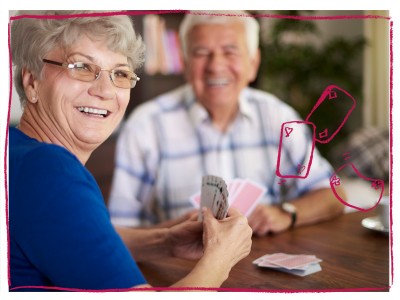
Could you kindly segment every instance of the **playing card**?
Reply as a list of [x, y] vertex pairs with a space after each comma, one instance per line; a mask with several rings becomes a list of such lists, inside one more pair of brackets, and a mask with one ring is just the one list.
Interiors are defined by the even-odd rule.
[[270, 254], [266, 254], [266, 255], [260, 257], [254, 260], [252, 263], [257, 265], [258, 264], [262, 262], [263, 260], [269, 256], [270, 256]]
[[[323, 92], [315, 105], [305, 120], [316, 125], [316, 132], [315, 141], [322, 143], [327, 143], [339, 132], [356, 106], [356, 101], [348, 92], [334, 85], [329, 85]], [[325, 113], [335, 108], [341, 114], [338, 119], [328, 125], [325, 125], [321, 122]]]
[[300, 269], [305, 266], [309, 265], [313, 263], [318, 263], [322, 261], [314, 256], [315, 255], [289, 255], [285, 258], [277, 259], [270, 261], [272, 260], [266, 260], [269, 262], [279, 266], [290, 270], [293, 269]]
[[265, 194], [266, 188], [256, 183], [249, 180], [244, 180], [240, 186], [237, 189], [234, 196], [230, 200], [231, 206], [239, 210], [245, 217], [249, 216], [257, 204], [262, 198]]
[[201, 198], [201, 194], [199, 193], [197, 193], [193, 195], [190, 198], [189, 197], [190, 201], [194, 207], [198, 208], [200, 206]]
[[[221, 219], [225, 218], [229, 206], [228, 201], [228, 195], [227, 186], [225, 182], [222, 178], [215, 176], [207, 175], [202, 177], [202, 184], [200, 200], [200, 207], [206, 207], [210, 208], [213, 214], [217, 219]], [[202, 214], [199, 214], [199, 220], [202, 220]]]
[[253, 264], [255, 264], [259, 267], [269, 268], [299, 276], [306, 276], [322, 270], [319, 264], [322, 260], [318, 258], [313, 255], [291, 255], [283, 253], [277, 253], [273, 254], [267, 254], [253, 261]]
[[[230, 206], [234, 207], [247, 217], [250, 214], [254, 208], [266, 193], [266, 188], [248, 179], [235, 179], [227, 184], [225, 182], [222, 178], [216, 176], [208, 175], [202, 178], [202, 187], [201, 192], [195, 194], [190, 197], [190, 201], [194, 207], [201, 207], [205, 206], [210, 208], [217, 219], [222, 219], [226, 217], [227, 211]], [[199, 220], [201, 220], [201, 216], [199, 216]]]
[[264, 256], [264, 260], [265, 260], [272, 261], [270, 262], [278, 261], [286, 259], [291, 256], [292, 255], [290, 255], [283, 253], [273, 253], [275, 254], [271, 254]]
[[[315, 124], [305, 121], [290, 121], [282, 124], [281, 129], [280, 141], [279, 144], [277, 162], [276, 175], [282, 178], [306, 178], [308, 175], [311, 167], [315, 144], [314, 145], [315, 131]], [[304, 134], [308, 130], [312, 131], [313, 137], [309, 144], [304, 145], [305, 149], [299, 149], [306, 154], [304, 158], [297, 162], [294, 162], [290, 169], [284, 168], [287, 165], [284, 160], [287, 149], [297, 149]], [[307, 127], [305, 130], [301, 127]]]
[[228, 200], [231, 205], [232, 202], [232, 198], [233, 200], [239, 187], [242, 185], [243, 181], [242, 179], [237, 178], [235, 179], [234, 179], [228, 183], [228, 189], [229, 195]]
[[276, 268], [280, 268], [279, 266], [273, 263], [268, 260], [270, 257], [272, 258], [277, 255], [285, 255], [282, 253], [276, 253], [274, 254], [266, 254], [254, 260], [253, 259], [253, 264], [257, 265], [260, 267]]

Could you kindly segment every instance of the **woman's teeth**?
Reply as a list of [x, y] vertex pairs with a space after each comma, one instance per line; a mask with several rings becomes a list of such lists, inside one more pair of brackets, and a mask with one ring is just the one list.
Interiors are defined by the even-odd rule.
[[78, 109], [81, 113], [82, 112], [90, 114], [98, 115], [103, 117], [107, 116], [107, 110], [101, 109], [92, 108], [86, 107], [78, 107]]

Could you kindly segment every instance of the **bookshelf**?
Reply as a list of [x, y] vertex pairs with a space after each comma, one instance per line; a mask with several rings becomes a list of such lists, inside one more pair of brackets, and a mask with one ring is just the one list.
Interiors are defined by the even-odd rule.
[[[141, 79], [138, 83], [135, 88], [131, 90], [131, 99], [126, 112], [125, 118], [129, 116], [130, 112], [140, 104], [157, 96], [163, 93], [171, 90], [185, 83], [182, 67], [180, 69], [176, 67], [171, 70], [162, 70], [162, 66], [153, 67], [153, 72], [149, 72], [148, 63], [148, 56], [146, 53], [146, 62], [144, 66], [136, 72]], [[136, 31], [141, 35], [145, 42], [146, 46], [146, 52], [153, 52], [165, 50], [165, 45], [159, 43], [151, 42], [150, 39], [155, 36], [160, 37], [163, 33], [168, 35], [177, 37], [179, 25], [184, 15], [183, 13], [174, 13], [154, 14], [139, 15], [131, 15]], [[177, 44], [172, 51], [165, 51], [164, 56], [164, 63], [168, 60], [168, 56], [173, 56], [176, 61]], [[156, 17], [159, 23], [156, 22]]]

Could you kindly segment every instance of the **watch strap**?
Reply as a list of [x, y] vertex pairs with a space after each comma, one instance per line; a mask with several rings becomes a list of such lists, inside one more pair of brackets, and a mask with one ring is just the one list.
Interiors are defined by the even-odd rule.
[[294, 228], [297, 218], [297, 214], [298, 213], [294, 212], [289, 213], [291, 214], [291, 223], [289, 227], [289, 229], [290, 229]]
[[297, 215], [296, 208], [291, 204], [286, 202], [286, 203], [281, 204], [280, 208], [285, 212], [289, 214], [290, 214], [291, 218], [291, 223], [289, 227], [289, 229], [292, 229], [295, 225], [297, 219]]

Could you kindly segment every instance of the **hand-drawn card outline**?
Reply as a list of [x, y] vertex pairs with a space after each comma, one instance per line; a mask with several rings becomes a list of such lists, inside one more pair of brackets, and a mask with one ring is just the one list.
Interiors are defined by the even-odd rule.
[[[337, 86], [333, 85], [329, 85], [322, 93], [320, 97], [305, 120], [309, 122], [309, 119], [316, 110], [324, 101], [328, 100], [328, 101], [332, 99], [331, 92], [335, 93], [336, 96], [337, 92], [334, 90], [337, 90], [343, 92], [353, 103], [352, 105], [344, 117], [342, 121], [333, 133], [327, 138], [325, 137], [329, 136], [327, 129], [326, 130], [321, 132], [319, 138], [316, 138], [315, 141], [320, 143], [325, 144], [331, 141], [341, 129], [342, 128], [349, 117], [351, 113], [354, 109], [356, 105], [356, 102], [352, 95], [343, 89]], [[324, 135], [322, 140], [321, 138], [321, 134], [323, 133]]]
[[[281, 132], [279, 144], [277, 161], [276, 170], [276, 175], [281, 178], [297, 178], [302, 179], [306, 178], [309, 174], [312, 163], [314, 150], [315, 146], [314, 139], [315, 141], [315, 127], [314, 123], [306, 121], [288, 121], [290, 122], [286, 122], [282, 123], [281, 128]], [[307, 165], [308, 166], [300, 165], [301, 172], [297, 172], [297, 175], [285, 175], [281, 173], [280, 166], [281, 158], [282, 144], [284, 135], [285, 133], [285, 137], [289, 137], [292, 133], [293, 131], [293, 128], [286, 126], [293, 123], [298, 124], [306, 124], [311, 126], [312, 128], [312, 137], [311, 150], [309, 160], [309, 161]], [[303, 166], [304, 166], [306, 170], [305, 175], [300, 176], [301, 173], [303, 173]], [[287, 128], [288, 128], [292, 129], [292, 130], [287, 130]], [[297, 170], [299, 169], [299, 165], [296, 169]]]

